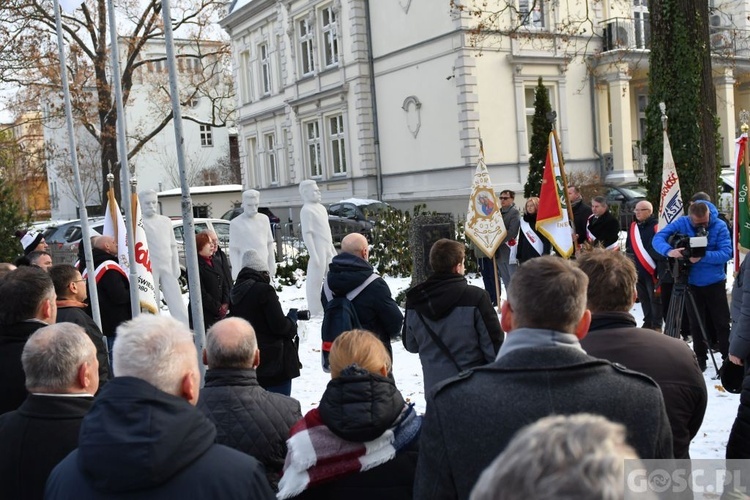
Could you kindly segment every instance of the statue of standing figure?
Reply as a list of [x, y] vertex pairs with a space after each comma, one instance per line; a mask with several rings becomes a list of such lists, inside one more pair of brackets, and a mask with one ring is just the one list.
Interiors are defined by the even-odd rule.
[[244, 212], [233, 219], [230, 223], [229, 248], [229, 255], [232, 266], [232, 280], [236, 279], [239, 272], [242, 268], [242, 257], [244, 253], [251, 249], [255, 250], [268, 265], [269, 274], [272, 280], [276, 270], [274, 247], [274, 238], [269, 219], [266, 215], [258, 212], [260, 193], [256, 190], [246, 190], [242, 196], [242, 205]]
[[321, 197], [320, 190], [314, 180], [305, 180], [300, 183], [299, 190], [304, 204], [300, 213], [302, 236], [310, 258], [308, 264], [306, 278], [306, 289], [307, 303], [311, 316], [319, 316], [323, 314], [323, 307], [321, 301], [321, 288], [327, 273], [330, 262], [337, 253], [333, 243], [331, 231], [328, 221], [328, 214], [324, 206], [320, 203]]
[[179, 256], [171, 220], [167, 217], [157, 213], [158, 206], [157, 193], [152, 190], [146, 190], [139, 193], [139, 200], [141, 205], [143, 220], [149, 251], [155, 288], [156, 304], [160, 304], [160, 287], [166, 301], [170, 314], [176, 319], [188, 326], [188, 316], [186, 308], [178, 281], [180, 275]]

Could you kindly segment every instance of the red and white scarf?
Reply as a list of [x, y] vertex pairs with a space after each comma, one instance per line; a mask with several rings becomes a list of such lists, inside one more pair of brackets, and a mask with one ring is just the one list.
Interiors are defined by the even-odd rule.
[[[95, 280], [97, 284], [105, 273], [110, 270], [115, 270], [119, 272], [127, 279], [129, 279], [127, 274], [123, 268], [121, 267], [119, 263], [113, 260], [104, 260], [95, 270]], [[88, 273], [88, 269], [85, 269], [82, 273], [82, 279], [87, 279]]]
[[536, 232], [532, 226], [522, 218], [520, 222], [520, 230], [523, 235], [528, 242], [540, 256], [543, 254], [543, 244], [540, 237]]
[[648, 253], [642, 240], [641, 235], [636, 222], [632, 222], [630, 229], [631, 242], [634, 254], [644, 269], [654, 278], [656, 274], [656, 264], [652, 257]]
[[[593, 245], [598, 238], [590, 232], [589, 226], [593, 219], [597, 217], [593, 214], [588, 217], [586, 227], [587, 240]], [[603, 247], [607, 250], [619, 250], [619, 240], [605, 247]]]
[[296, 496], [311, 487], [349, 475], [374, 468], [394, 458], [399, 451], [405, 448], [418, 437], [421, 425], [421, 417], [417, 416], [412, 404], [406, 404], [395, 425], [387, 430], [379, 437], [371, 441], [363, 443], [347, 441], [337, 436], [322, 422], [318, 409], [310, 410], [290, 431], [290, 437], [287, 441], [287, 453], [282, 477], [279, 483], [278, 499], [284, 499]]

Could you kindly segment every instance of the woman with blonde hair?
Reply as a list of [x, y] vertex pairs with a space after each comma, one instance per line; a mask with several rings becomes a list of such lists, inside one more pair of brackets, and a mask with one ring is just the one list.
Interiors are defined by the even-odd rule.
[[332, 345], [329, 358], [332, 378], [323, 394], [319, 407], [310, 411], [291, 429], [283, 475], [279, 484], [278, 498], [321, 499], [352, 499], [363, 500], [388, 498], [388, 500], [411, 499], [418, 451], [418, 439], [421, 427], [421, 417], [417, 415], [411, 403], [406, 403], [392, 380], [388, 377], [391, 367], [390, 357], [382, 343], [374, 334], [365, 330], [351, 330], [341, 334]]
[[542, 255], [546, 255], [550, 253], [551, 245], [548, 239], [536, 230], [537, 215], [539, 204], [539, 197], [529, 197], [526, 202], [524, 213], [521, 219], [518, 243], [517, 257], [519, 264]]

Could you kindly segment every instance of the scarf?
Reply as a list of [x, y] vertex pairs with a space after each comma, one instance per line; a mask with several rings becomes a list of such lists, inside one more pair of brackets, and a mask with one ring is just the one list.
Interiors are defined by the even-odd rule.
[[371, 469], [391, 460], [402, 450], [418, 437], [421, 425], [421, 417], [417, 416], [412, 404], [407, 403], [394, 424], [379, 437], [371, 441], [364, 443], [346, 441], [335, 435], [323, 422], [317, 409], [310, 410], [290, 431], [290, 437], [287, 441], [288, 450], [284, 466], [283, 475], [279, 483], [279, 492], [276, 498], [285, 499], [298, 495], [308, 488], [346, 476]]

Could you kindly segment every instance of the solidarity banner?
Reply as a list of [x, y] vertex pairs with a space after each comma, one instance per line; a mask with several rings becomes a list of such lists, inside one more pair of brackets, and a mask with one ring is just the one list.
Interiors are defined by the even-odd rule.
[[683, 215], [683, 205], [678, 177], [675, 164], [673, 158], [667, 132], [665, 129], [663, 132], [663, 162], [662, 187], [660, 195], [659, 216], [658, 230], [662, 229], [667, 225], [679, 217]]

